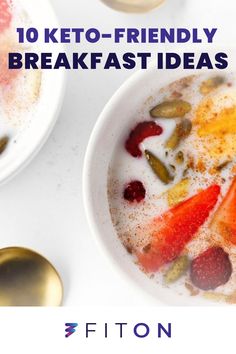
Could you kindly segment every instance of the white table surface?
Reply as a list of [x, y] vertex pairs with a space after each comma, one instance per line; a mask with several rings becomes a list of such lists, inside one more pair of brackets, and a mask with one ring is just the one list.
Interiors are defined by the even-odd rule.
[[[41, 151], [30, 165], [10, 182], [0, 188], [1, 246], [20, 245], [32, 248], [49, 258], [61, 274], [65, 288], [64, 305], [71, 306], [82, 305], [151, 305], [159, 303], [130, 286], [121, 276], [110, 269], [108, 260], [103, 258], [92, 238], [85, 216], [82, 199], [82, 170], [84, 155], [90, 134], [100, 112], [113, 93], [132, 73], [124, 70], [105, 72], [100, 69], [94, 71], [68, 71], [67, 89], [61, 113], [52, 135]], [[234, 0], [227, 0], [225, 7], [220, 0], [167, 0], [168, 4], [146, 15], [129, 15], [112, 11], [97, 0], [51, 0], [61, 25], [67, 27], [96, 27], [104, 31], [116, 27], [148, 27], [191, 26], [219, 27], [217, 42], [229, 43], [235, 41], [235, 23], [236, 5]], [[141, 45], [108, 45], [104, 42], [93, 46], [85, 44], [68, 46], [69, 51], [100, 51], [104, 52], [115, 51], [119, 52], [132, 51], [157, 51], [157, 46]]]

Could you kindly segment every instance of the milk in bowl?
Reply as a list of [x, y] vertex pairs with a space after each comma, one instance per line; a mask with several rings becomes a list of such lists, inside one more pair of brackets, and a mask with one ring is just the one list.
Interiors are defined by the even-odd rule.
[[136, 115], [131, 117], [127, 128], [115, 147], [110, 163], [107, 186], [107, 192], [112, 222], [118, 237], [125, 248], [132, 262], [149, 277], [151, 282], [179, 296], [199, 297], [231, 304], [236, 302], [236, 72], [220, 74], [213, 72], [187, 76], [164, 87], [148, 98]]

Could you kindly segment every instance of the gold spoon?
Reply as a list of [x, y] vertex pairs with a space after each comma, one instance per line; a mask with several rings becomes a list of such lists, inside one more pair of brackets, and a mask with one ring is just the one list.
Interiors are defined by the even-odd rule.
[[9, 248], [0, 249], [0, 306], [60, 306], [62, 302], [63, 290], [62, 282], [58, 273], [48, 260], [31, 250], [19, 247], [11, 247]]

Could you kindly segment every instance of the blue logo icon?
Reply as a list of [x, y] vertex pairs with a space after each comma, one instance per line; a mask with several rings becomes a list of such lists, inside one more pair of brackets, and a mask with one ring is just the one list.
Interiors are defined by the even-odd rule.
[[71, 335], [75, 333], [76, 329], [76, 328], [78, 325], [78, 323], [65, 323], [66, 328], [65, 331], [66, 332], [65, 337], [67, 338], [71, 336]]

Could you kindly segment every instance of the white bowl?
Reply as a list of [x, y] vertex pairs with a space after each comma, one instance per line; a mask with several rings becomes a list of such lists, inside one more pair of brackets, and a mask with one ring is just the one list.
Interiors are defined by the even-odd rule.
[[[43, 92], [41, 96], [41, 101], [32, 120], [22, 131], [17, 138], [17, 143], [11, 148], [5, 152], [0, 161], [0, 183], [3, 183], [17, 174], [22, 168], [26, 166], [39, 151], [49, 136], [56, 122], [61, 106], [63, 98], [65, 86], [65, 72], [62, 70], [48, 70], [43, 77]], [[43, 28], [48, 27], [59, 27], [53, 10], [49, 0], [44, 0], [37, 2], [29, 0], [14, 0], [18, 2], [26, 12], [32, 24], [35, 28], [39, 29], [39, 33], [42, 33]], [[52, 52], [55, 55], [60, 52], [64, 52], [64, 48], [61, 44], [55, 45], [47, 44], [46, 46], [41, 39], [39, 45], [40, 51]]]
[[[139, 290], [156, 299], [157, 304], [180, 305], [213, 305], [217, 304], [199, 297], [179, 296], [173, 291], [155, 283], [142, 273], [122, 245], [113, 226], [110, 215], [107, 194], [107, 180], [108, 168], [115, 147], [121, 140], [130, 127], [130, 121], [144, 104], [148, 97], [156, 94], [159, 89], [176, 80], [188, 75], [199, 73], [197, 70], [167, 70], [157, 71], [154, 63], [148, 71], [141, 71], [133, 75], [128, 81], [124, 83], [107, 104], [100, 116], [94, 129], [89, 142], [84, 165], [83, 183], [84, 201], [88, 221], [93, 234], [101, 249], [104, 255], [109, 258], [110, 262], [116, 270], [121, 271], [126, 278], [130, 285], [136, 285]], [[236, 52], [231, 50], [230, 53], [230, 63], [235, 62]]]

